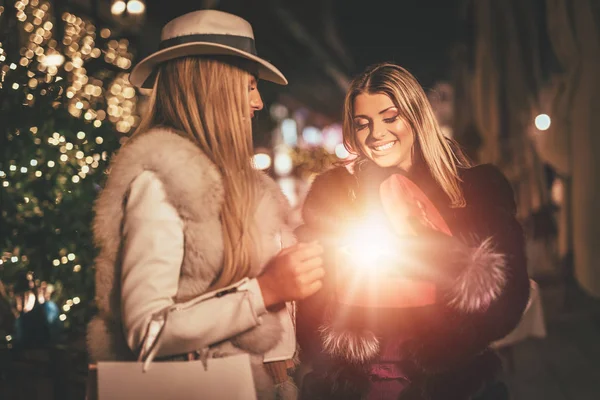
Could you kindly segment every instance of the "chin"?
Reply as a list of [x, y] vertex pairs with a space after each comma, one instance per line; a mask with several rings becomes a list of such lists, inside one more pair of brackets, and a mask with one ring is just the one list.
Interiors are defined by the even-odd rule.
[[395, 167], [399, 165], [400, 163], [398, 160], [389, 158], [371, 158], [372, 161], [378, 166], [382, 168], [386, 168]]

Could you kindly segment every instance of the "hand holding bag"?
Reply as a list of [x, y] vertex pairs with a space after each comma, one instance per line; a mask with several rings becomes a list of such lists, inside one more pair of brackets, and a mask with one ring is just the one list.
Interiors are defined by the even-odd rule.
[[[209, 358], [208, 347], [198, 352], [199, 360], [195, 360], [193, 355], [188, 355], [188, 361], [168, 361], [152, 362], [158, 349], [157, 345], [171, 309], [170, 307], [153, 315], [145, 336], [139, 356], [137, 361], [124, 362], [120, 361], [99, 362], [90, 366], [90, 384], [87, 400], [134, 400], [138, 399], [149, 400], [235, 399], [244, 400], [256, 400], [256, 389], [254, 384], [249, 355], [244, 353], [220, 358]], [[212, 297], [212, 292], [195, 300], [199, 301]]]

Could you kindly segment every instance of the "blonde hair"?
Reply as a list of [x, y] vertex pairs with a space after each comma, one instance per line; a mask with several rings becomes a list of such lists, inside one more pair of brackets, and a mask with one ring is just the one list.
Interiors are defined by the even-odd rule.
[[453, 207], [463, 207], [466, 203], [460, 186], [459, 167], [469, 167], [471, 163], [460, 149], [457, 143], [445, 137], [441, 131], [426, 95], [418, 81], [405, 69], [397, 65], [389, 63], [381, 63], [368, 68], [351, 82], [350, 87], [345, 97], [343, 123], [343, 137], [344, 145], [348, 151], [358, 156], [356, 161], [359, 163], [367, 159], [356, 142], [354, 123], [354, 102], [356, 97], [363, 93], [373, 94], [378, 93], [387, 95], [398, 109], [400, 115], [410, 126], [415, 137], [414, 154], [418, 151], [436, 181], [448, 196]]
[[170, 127], [194, 142], [219, 169], [224, 184], [225, 194], [221, 212], [224, 246], [223, 267], [220, 274], [212, 284], [210, 289], [217, 289], [228, 285], [248, 276], [251, 266], [255, 261], [255, 224], [253, 220], [256, 203], [255, 187], [256, 171], [252, 168], [251, 159], [253, 152], [251, 121], [247, 88], [249, 75], [242, 61], [226, 57], [183, 57], [166, 62], [159, 67], [148, 109], [135, 134], [142, 133], [156, 126]]

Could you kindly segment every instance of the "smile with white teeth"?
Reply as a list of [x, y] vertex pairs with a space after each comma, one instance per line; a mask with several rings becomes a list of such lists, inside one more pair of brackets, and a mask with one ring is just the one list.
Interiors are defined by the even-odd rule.
[[373, 146], [372, 148], [377, 151], [384, 151], [389, 149], [395, 145], [396, 141], [392, 141], [383, 145], [377, 146]]

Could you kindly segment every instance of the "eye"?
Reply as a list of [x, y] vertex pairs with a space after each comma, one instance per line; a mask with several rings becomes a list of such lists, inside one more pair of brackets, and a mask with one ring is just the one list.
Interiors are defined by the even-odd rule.
[[391, 123], [395, 122], [398, 118], [398, 115], [396, 115], [393, 117], [382, 120], [386, 123]]
[[356, 131], [360, 131], [368, 127], [368, 123], [361, 124], [355, 123], [354, 126]]

